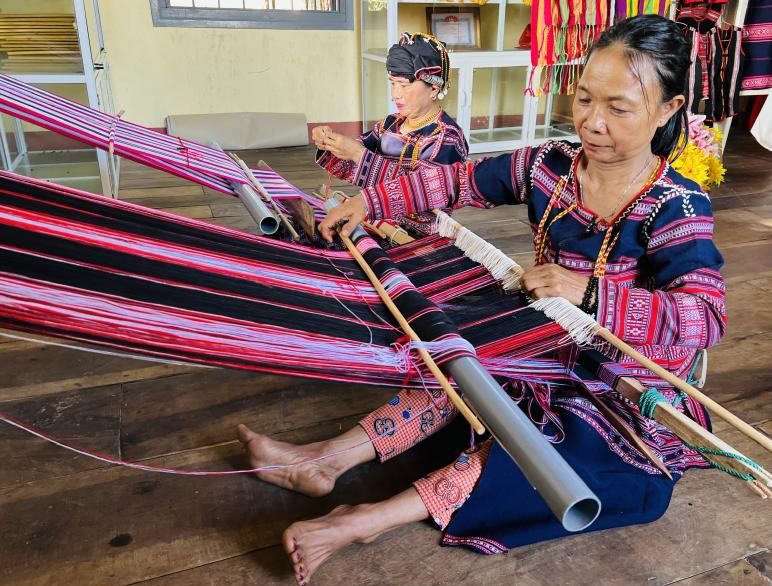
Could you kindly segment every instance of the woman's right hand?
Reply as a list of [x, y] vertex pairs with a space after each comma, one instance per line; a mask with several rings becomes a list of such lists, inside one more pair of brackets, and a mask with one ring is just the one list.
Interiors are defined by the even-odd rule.
[[331, 127], [327, 126], [317, 126], [312, 129], [312, 139], [316, 146], [320, 150], [326, 150], [325, 145], [328, 135], [332, 133]]
[[325, 218], [319, 223], [319, 231], [324, 239], [328, 242], [332, 243], [336, 227], [342, 223], [346, 222], [341, 229], [341, 233], [348, 237], [357, 226], [367, 218], [367, 208], [364, 197], [360, 192], [356, 195], [347, 199], [342, 203], [329, 211]]

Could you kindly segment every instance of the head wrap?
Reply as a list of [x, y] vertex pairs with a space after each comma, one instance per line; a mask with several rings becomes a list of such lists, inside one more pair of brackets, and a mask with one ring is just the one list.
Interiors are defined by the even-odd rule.
[[422, 33], [409, 34], [404, 32], [400, 40], [390, 48], [387, 56], [386, 67], [389, 74], [396, 77], [403, 77], [413, 81], [417, 79], [433, 85], [440, 86], [442, 94], [446, 94], [448, 89], [449, 65], [448, 53], [443, 42], [430, 35]]

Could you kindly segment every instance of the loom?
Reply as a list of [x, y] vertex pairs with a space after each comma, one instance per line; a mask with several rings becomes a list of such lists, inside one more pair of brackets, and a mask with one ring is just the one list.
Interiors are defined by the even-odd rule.
[[[265, 239], [78, 191], [3, 173], [0, 181], [0, 325], [114, 348], [156, 358], [372, 384], [432, 388], [436, 385], [410, 364], [411, 345], [404, 345], [373, 290], [347, 254]], [[447, 239], [436, 236], [392, 249], [388, 256], [430, 302], [439, 303], [460, 335], [431, 337], [424, 344], [447, 371], [466, 387], [468, 400], [497, 388], [494, 400], [486, 396], [475, 406], [501, 442], [511, 442], [509, 423], [502, 421], [498, 400], [512, 402], [486, 373], [537, 383], [569, 384], [575, 377], [566, 366], [540, 357], [572, 342], [559, 325], [515, 296], [503, 296], [490, 273], [458, 251]], [[0, 109], [101, 148], [114, 148], [117, 154], [234, 195], [256, 177], [274, 198], [302, 198], [321, 211], [318, 204], [270, 170], [245, 170], [218, 150], [153, 132], [0, 76]], [[533, 484], [549, 493], [550, 505], [571, 531], [590, 523], [598, 511], [598, 501], [573, 482], [571, 494], [545, 478], [548, 474], [535, 466]], [[462, 342], [463, 337], [476, 348], [476, 358]], [[526, 421], [543, 443], [541, 435]]]

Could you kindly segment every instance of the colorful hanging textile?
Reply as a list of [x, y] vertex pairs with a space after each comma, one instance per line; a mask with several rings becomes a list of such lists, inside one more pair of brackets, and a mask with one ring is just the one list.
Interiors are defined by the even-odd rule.
[[615, 22], [634, 16], [646, 14], [657, 14], [661, 16], [667, 17], [670, 6], [670, 0], [610, 0], [615, 3], [614, 18]]
[[692, 61], [686, 91], [687, 106], [690, 112], [697, 114], [703, 111], [708, 121], [720, 121], [736, 114], [740, 88], [740, 76], [744, 63], [741, 47], [741, 39], [742, 29], [730, 25], [708, 26], [710, 19], [696, 21], [684, 16], [684, 33], [690, 41]]
[[746, 62], [740, 86], [742, 90], [763, 90], [772, 88], [772, 0], [750, 0], [742, 33], [743, 37], [742, 47], [746, 57]]
[[[100, 196], [0, 172], [0, 327], [57, 337], [163, 359], [354, 382], [421, 387], [432, 382], [410, 359], [410, 346], [361, 270], [347, 252], [320, 250], [251, 235]], [[491, 275], [443, 238], [436, 236], [394, 249], [390, 258], [368, 237], [356, 243], [415, 329], [424, 332], [427, 348], [438, 362], [475, 351], [490, 373], [527, 379], [529, 370], [520, 361], [571, 343], [564, 330], [516, 296], [502, 294]]]
[[532, 95], [540, 95], [546, 92], [561, 94], [573, 94], [580, 72], [580, 60], [588, 48], [608, 25], [608, 0], [534, 0], [531, 9], [531, 63], [533, 67], [526, 92]]

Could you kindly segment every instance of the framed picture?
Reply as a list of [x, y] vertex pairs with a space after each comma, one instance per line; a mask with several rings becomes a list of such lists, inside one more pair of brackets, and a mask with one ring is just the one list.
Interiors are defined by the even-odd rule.
[[427, 22], [430, 33], [446, 44], [448, 49], [465, 50], [480, 49], [480, 13], [478, 5], [471, 7], [427, 7]]

